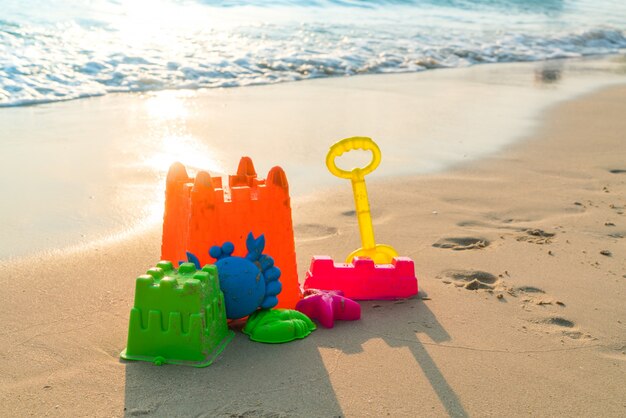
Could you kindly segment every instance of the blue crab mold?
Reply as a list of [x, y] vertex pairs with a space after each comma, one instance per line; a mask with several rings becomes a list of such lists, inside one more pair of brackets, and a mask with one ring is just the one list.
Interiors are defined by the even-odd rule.
[[[248, 316], [259, 308], [264, 309], [272, 308], [278, 304], [277, 295], [283, 290], [279, 279], [281, 272], [274, 264], [273, 258], [262, 253], [265, 247], [265, 241], [264, 234], [255, 239], [253, 234], [249, 233], [246, 240], [248, 254], [244, 257], [232, 256], [234, 245], [230, 242], [226, 242], [221, 246], [212, 246], [209, 252], [211, 256], [217, 260], [215, 264], [218, 271], [220, 287], [224, 295], [226, 311], [227, 319], [238, 319]], [[194, 255], [188, 253], [189, 260], [198, 260]]]

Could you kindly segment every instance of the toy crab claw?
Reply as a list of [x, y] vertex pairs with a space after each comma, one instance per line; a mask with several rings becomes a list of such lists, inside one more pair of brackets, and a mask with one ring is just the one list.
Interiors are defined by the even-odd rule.
[[224, 294], [226, 307], [226, 314], [229, 319], [238, 319], [249, 315], [259, 308], [268, 309], [277, 305], [278, 301], [277, 296], [283, 288], [279, 281], [280, 271], [274, 264], [273, 258], [262, 253], [265, 246], [265, 239], [262, 234], [256, 239], [251, 232], [246, 239], [248, 253], [245, 258], [233, 256], [234, 246], [231, 242], [226, 242], [221, 246], [213, 246], [208, 253], [217, 260], [215, 264], [217, 266], [221, 290]]

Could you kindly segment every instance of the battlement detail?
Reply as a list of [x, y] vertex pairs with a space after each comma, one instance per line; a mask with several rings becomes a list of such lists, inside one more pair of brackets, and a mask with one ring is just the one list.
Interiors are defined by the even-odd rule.
[[355, 257], [351, 263], [335, 263], [329, 256], [314, 256], [304, 282], [304, 289], [341, 290], [347, 298], [358, 300], [377, 300], [406, 298], [418, 294], [418, 281], [415, 274], [413, 261], [407, 257], [397, 257], [393, 258], [392, 264], [376, 264], [370, 258], [362, 257]]
[[228, 176], [228, 188], [224, 186], [221, 178], [214, 178], [205, 171], [198, 172], [194, 178], [190, 177], [182, 164], [176, 163], [171, 166], [167, 177], [161, 258], [171, 260], [187, 260], [186, 252], [190, 252], [197, 256], [202, 266], [216, 262], [209, 254], [209, 248], [227, 241], [232, 242], [239, 251], [245, 249], [245, 240], [250, 231], [256, 236], [264, 234], [266, 239], [265, 252], [273, 257], [276, 265], [282, 271], [281, 280], [284, 288], [280, 294], [278, 308], [292, 308], [302, 298], [298, 280], [288, 181], [281, 167], [272, 167], [265, 180], [258, 178], [251, 159], [247, 157], [242, 157], [236, 174]]
[[121, 355], [123, 359], [151, 361], [156, 363], [187, 364], [200, 367], [208, 366], [230, 340], [233, 334], [228, 328], [226, 319], [224, 297], [219, 286], [217, 267], [209, 265], [197, 271], [193, 263], [183, 263], [177, 271], [169, 261], [162, 261], [136, 279], [135, 300], [130, 316], [127, 348]]

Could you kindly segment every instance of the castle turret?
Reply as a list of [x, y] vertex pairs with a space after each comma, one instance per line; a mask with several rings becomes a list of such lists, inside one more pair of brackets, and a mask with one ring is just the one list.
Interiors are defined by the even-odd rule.
[[256, 236], [264, 234], [266, 239], [265, 253], [273, 257], [276, 265], [281, 271], [282, 290], [277, 307], [293, 309], [302, 296], [298, 280], [288, 181], [281, 167], [272, 167], [266, 179], [258, 179], [252, 160], [248, 157], [242, 157], [236, 174], [228, 177], [228, 187], [223, 187], [221, 178], [214, 178], [201, 170], [194, 179], [188, 176], [184, 166], [178, 162], [172, 165], [167, 177], [165, 211], [163, 228], [162, 259], [185, 260], [187, 251], [196, 255], [202, 265], [216, 262], [209, 254], [210, 247], [229, 241], [242, 253], [234, 255], [244, 256], [245, 240], [250, 231]]
[[135, 300], [130, 316], [127, 348], [120, 354], [123, 359], [149, 361], [158, 364], [184, 364], [200, 367], [208, 366], [223, 349], [233, 336], [233, 332], [228, 329], [223, 294], [220, 289], [217, 268], [211, 265], [197, 271], [193, 263], [183, 263], [177, 271], [169, 261], [162, 261], [136, 279]]

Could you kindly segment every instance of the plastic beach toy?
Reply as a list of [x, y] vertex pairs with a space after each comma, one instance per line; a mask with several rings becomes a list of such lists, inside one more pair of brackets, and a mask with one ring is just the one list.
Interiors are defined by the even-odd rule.
[[[326, 158], [326, 164], [330, 172], [337, 177], [351, 180], [361, 238], [362, 247], [352, 252], [347, 258], [348, 263], [356, 256], [372, 258], [376, 264], [386, 264], [391, 262], [398, 254], [395, 249], [388, 245], [375, 243], [373, 228], [367, 191], [364, 176], [376, 170], [381, 160], [381, 153], [379, 147], [370, 137], [351, 137], [339, 141], [331, 146]], [[341, 169], [335, 164], [335, 158], [347, 152], [358, 149], [371, 151], [373, 159], [365, 168], [355, 168], [349, 171]]]
[[169, 261], [161, 261], [156, 266], [137, 278], [134, 305], [130, 314], [127, 348], [120, 355], [123, 359], [148, 361], [157, 364], [181, 364], [202, 367], [208, 366], [223, 349], [232, 338], [233, 332], [228, 329], [225, 311], [224, 298], [219, 286], [216, 267], [211, 264], [198, 271], [192, 263], [183, 263], [177, 271]]
[[246, 242], [248, 253], [245, 257], [232, 256], [234, 245], [230, 242], [224, 243], [221, 247], [215, 246], [210, 249], [210, 255], [218, 260], [215, 264], [219, 273], [219, 280], [221, 289], [224, 294], [226, 309], [226, 316], [230, 319], [238, 319], [249, 315], [259, 308], [268, 309], [277, 305], [278, 301], [277, 296], [281, 291], [282, 287], [279, 279], [281, 272], [274, 264], [273, 258], [262, 253], [265, 246], [265, 239], [263, 235], [255, 239], [252, 233], [249, 233]]
[[361, 316], [361, 308], [358, 303], [344, 296], [342, 291], [330, 291], [315, 289], [308, 289], [305, 293], [304, 299], [298, 302], [295, 309], [316, 320], [323, 326], [327, 328], [334, 328], [334, 320], [358, 320]]
[[308, 289], [337, 290], [342, 291], [345, 297], [357, 300], [378, 300], [407, 298], [416, 295], [418, 291], [418, 281], [415, 275], [413, 261], [407, 257], [397, 257], [393, 259], [391, 264], [376, 264], [369, 258], [355, 257], [351, 263], [334, 263], [329, 256], [314, 256], [304, 282], [305, 293]]
[[201, 170], [191, 177], [181, 163], [174, 163], [170, 168], [166, 180], [165, 203], [161, 252], [162, 259], [176, 261], [186, 259], [186, 251], [197, 255], [201, 266], [216, 262], [209, 254], [209, 247], [229, 241], [236, 247], [234, 255], [245, 257], [245, 243], [248, 233], [252, 231], [257, 236], [263, 233], [266, 239], [265, 252], [271, 254], [281, 271], [282, 292], [277, 307], [293, 309], [302, 296], [298, 278], [288, 180], [285, 173], [278, 165], [269, 170], [266, 179], [258, 177], [250, 157], [241, 157], [236, 174], [230, 175], [226, 181]]
[[254, 312], [248, 319], [246, 325], [242, 331], [249, 336], [251, 340], [266, 343], [284, 343], [307, 337], [316, 327], [314, 323], [304, 314], [295, 310], [281, 309], [272, 310], [264, 309]]

